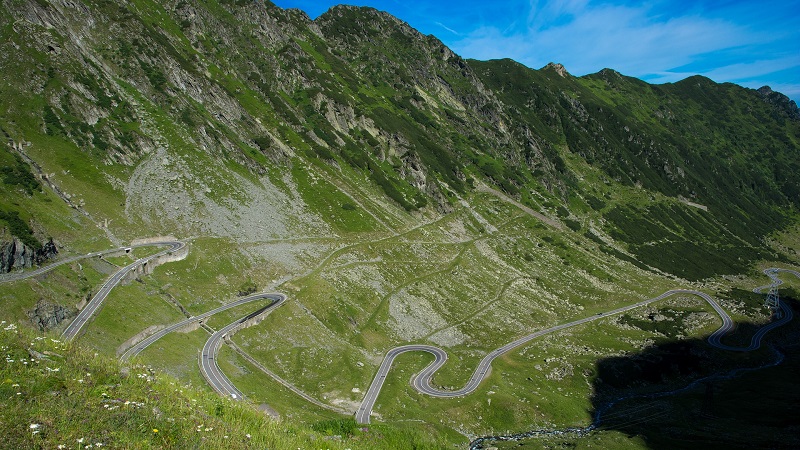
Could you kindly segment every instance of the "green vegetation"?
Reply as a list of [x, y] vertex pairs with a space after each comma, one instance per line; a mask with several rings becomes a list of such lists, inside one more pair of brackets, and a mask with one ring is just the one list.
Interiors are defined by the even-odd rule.
[[614, 207], [603, 215], [616, 227], [611, 230], [611, 235], [621, 242], [626, 242], [639, 260], [665, 271], [688, 279], [697, 280], [710, 277], [718, 273], [739, 273], [745, 271], [752, 262], [767, 256], [760, 248], [750, 245], [731, 233], [711, 216], [691, 207], [677, 204], [663, 204], [655, 203], [644, 208], [630, 207]]
[[[581, 169], [582, 160], [603, 171], [591, 189], [595, 189], [610, 179], [628, 186], [638, 186], [674, 198], [680, 196], [692, 199], [708, 208], [708, 212], [672, 203], [641, 204], [611, 191], [611, 203], [594, 195], [583, 195], [591, 207], [609, 221], [608, 232], [623, 243], [644, 263], [689, 279], [701, 279], [720, 274], [741, 272], [750, 264], [764, 257], [764, 248], [754, 236], [769, 234], [789, 222], [790, 212], [798, 207], [795, 181], [788, 181], [782, 174], [799, 163], [789, 154], [800, 140], [800, 128], [785, 121], [768, 119], [771, 107], [759, 100], [757, 92], [730, 85], [717, 85], [699, 76], [674, 85], [654, 86], [607, 70], [581, 78], [563, 77], [550, 70], [532, 71], [510, 60], [484, 62], [469, 61], [482, 80], [501, 94], [502, 100], [516, 107], [512, 112], [518, 120], [536, 129], [546, 142], [541, 150], [560, 172]], [[577, 167], [572, 157], [565, 164], [550, 145], [563, 143], [572, 154], [580, 157]], [[586, 191], [568, 178], [564, 182], [568, 190]], [[749, 108], [760, 118], [738, 113]], [[549, 108], [554, 114], [538, 114], [542, 108]]]
[[241, 284], [238, 289], [238, 296], [246, 296], [257, 292], [258, 287], [254, 281], [250, 278], [249, 278]]
[[8, 161], [9, 157], [3, 156], [4, 164], [0, 169], [0, 174], [2, 174], [2, 182], [9, 186], [18, 186], [25, 191], [28, 195], [32, 195], [34, 191], [41, 191], [41, 185], [31, 172], [30, 168], [17, 154], [9, 154], [13, 157], [13, 161]]
[[292, 174], [298, 185], [298, 189], [308, 207], [316, 212], [329, 223], [342, 232], [363, 232], [373, 230], [376, 225], [373, 218], [352, 204], [352, 200], [340, 190], [335, 188], [325, 177], [324, 172], [312, 171], [313, 166], [303, 167], [299, 164], [295, 164], [292, 170]]
[[[429, 355], [407, 354], [396, 361], [366, 432], [347, 416], [313, 404], [267, 375], [260, 365], [330, 408], [355, 411], [384, 353], [394, 346], [414, 342], [441, 345], [450, 357], [433, 382], [441, 387], [460, 387], [485, 353], [529, 332], [615, 309], [681, 286], [714, 292], [738, 323], [768, 321], [760, 296], [745, 291], [765, 280], [755, 269], [800, 266], [798, 216], [800, 124], [781, 97], [698, 78], [655, 87], [609, 70], [581, 78], [561, 75], [551, 67], [534, 71], [512, 61], [464, 61], [436, 40], [375, 9], [340, 6], [314, 20], [268, 3], [237, 0], [180, 1], [132, 0], [87, 2], [82, 22], [44, 0], [18, 0], [0, 6], [0, 39], [15, 67], [4, 71], [0, 99], [0, 137], [26, 144], [22, 150], [48, 178], [44, 184], [15, 153], [0, 149], [0, 230], [34, 247], [51, 235], [64, 258], [127, 244], [138, 238], [169, 234], [190, 241], [189, 253], [115, 289], [77, 343], [98, 352], [99, 370], [75, 347], [53, 350], [68, 377], [44, 385], [41, 406], [8, 390], [13, 406], [0, 422], [16, 447], [75, 445], [78, 438], [124, 447], [203, 447], [438, 448], [466, 444], [465, 436], [588, 425], [599, 359], [638, 352], [650, 344], [698, 338], [717, 326], [706, 305], [672, 300], [541, 338], [498, 359], [488, 380], [473, 395], [457, 399], [428, 398], [415, 392], [407, 380], [431, 361]], [[276, 425], [250, 409], [214, 397], [199, 372], [196, 357], [209, 334], [265, 304], [256, 302], [213, 316], [200, 328], [173, 333], [142, 353], [138, 360], [178, 378], [161, 393], [159, 381], [129, 389], [119, 367], [105, 360], [149, 327], [171, 324], [263, 289], [287, 293], [287, 303], [231, 338], [239, 350], [223, 347], [218, 362], [252, 403], [267, 405], [283, 419]], [[3, 285], [0, 296], [7, 320], [23, 325], [39, 300], [75, 310], [129, 255], [86, 258], [37, 277]], [[543, 444], [640, 448], [646, 444], [615, 430], [577, 440], [548, 439]], [[125, 416], [100, 417], [119, 398], [143, 403], [146, 394], [175, 405], [150, 404]], [[67, 26], [52, 27], [17, 18], [51, 16]], [[742, 324], [730, 342], [746, 340], [752, 329]], [[87, 385], [85, 372], [102, 374], [103, 383]], [[189, 394], [188, 382], [206, 391]], [[82, 413], [72, 421], [62, 410]]]
[[34, 249], [40, 248], [42, 244], [33, 236], [33, 232], [27, 223], [21, 219], [17, 211], [5, 211], [0, 208], [0, 221], [5, 222], [12, 235], [17, 237], [26, 245]]
[[666, 309], [661, 309], [656, 312], [649, 314], [647, 318], [641, 318], [624, 315], [620, 317], [620, 322], [626, 325], [634, 326], [640, 329], [670, 337], [678, 336], [682, 333], [685, 327], [683, 320], [696, 311], [690, 308], [681, 308], [680, 310]]
[[121, 365], [113, 359], [98, 356], [83, 349], [2, 321], [0, 339], [4, 362], [0, 367], [0, 394], [5, 400], [0, 415], [0, 426], [5, 446], [12, 448], [72, 448], [105, 447], [138, 449], [202, 447], [215, 448], [305, 448], [309, 446], [333, 449], [366, 449], [395, 448], [436, 449], [446, 446], [428, 437], [424, 433], [406, 428], [397, 429], [383, 425], [364, 430], [351, 427], [352, 419], [322, 422], [307, 428], [272, 420], [247, 403], [238, 403], [195, 388], [142, 365]]

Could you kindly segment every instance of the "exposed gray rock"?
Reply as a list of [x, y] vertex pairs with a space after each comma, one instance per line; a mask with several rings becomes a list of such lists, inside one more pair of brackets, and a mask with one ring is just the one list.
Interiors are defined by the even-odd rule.
[[46, 331], [56, 328], [62, 322], [75, 316], [78, 312], [62, 305], [51, 303], [43, 299], [38, 301], [36, 307], [27, 313], [33, 325], [42, 331]]
[[777, 110], [791, 119], [800, 120], [800, 109], [796, 103], [787, 96], [779, 92], [775, 92], [768, 86], [763, 86], [756, 91], [762, 96], [764, 101], [775, 106]]
[[15, 238], [9, 242], [5, 242], [0, 245], [0, 273], [7, 273], [14, 269], [21, 269], [33, 266], [33, 252], [19, 240]]
[[562, 65], [563, 64], [550, 62], [542, 69], [549, 69], [554, 70], [557, 74], [563, 78], [566, 78], [571, 76], [564, 66]]
[[13, 270], [29, 268], [33, 266], [41, 263], [57, 255], [58, 251], [56, 246], [51, 239], [39, 249], [34, 249], [26, 245], [16, 237], [10, 241], [0, 242], [0, 273], [7, 273]]
[[36, 251], [36, 264], [40, 264], [46, 260], [54, 258], [58, 255], [58, 250], [55, 244], [51, 238], [42, 246], [42, 248]]

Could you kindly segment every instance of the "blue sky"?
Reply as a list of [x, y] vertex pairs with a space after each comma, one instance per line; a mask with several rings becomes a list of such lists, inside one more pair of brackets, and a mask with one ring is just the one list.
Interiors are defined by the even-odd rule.
[[[433, 1], [367, 0], [346, 3], [372, 7], [389, 12], [425, 34], [433, 34], [462, 57], [480, 59], [511, 58], [533, 68], [539, 68], [550, 62], [561, 62], [574, 76], [592, 73], [606, 67], [654, 83], [674, 82], [698, 73], [719, 82], [732, 82], [752, 88], [768, 85], [800, 103], [800, 0], [731, 1], [727, 0], [672, 1], [604, 0], [506, 0], [502, 1], [452, 0]], [[299, 8], [315, 18], [340, 1], [320, 0], [272, 0], [277, 6]]]

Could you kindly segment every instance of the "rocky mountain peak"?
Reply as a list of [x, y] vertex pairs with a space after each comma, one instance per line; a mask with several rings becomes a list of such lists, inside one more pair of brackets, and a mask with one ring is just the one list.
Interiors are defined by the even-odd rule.
[[389, 33], [397, 31], [401, 31], [405, 34], [415, 37], [422, 36], [419, 32], [403, 21], [388, 13], [369, 7], [365, 7], [346, 5], [338, 5], [333, 7], [318, 17], [315, 22], [324, 27], [327, 24], [340, 23], [344, 22], [353, 27], [352, 30], [357, 30], [368, 35], [379, 33]]
[[613, 69], [607, 68], [603, 68], [597, 73], [601, 76], [606, 79], [613, 78], [619, 78], [622, 76], [620, 73]]
[[565, 68], [562, 64], [550, 62], [541, 69], [544, 70], [551, 70], [556, 72], [560, 76], [564, 78], [571, 77], [571, 75]]
[[[0, 120], [9, 137], [26, 138], [37, 149], [59, 142], [97, 179], [108, 179], [117, 191], [110, 201], [86, 205], [86, 214], [116, 217], [117, 224], [140, 214], [145, 222], [178, 224], [188, 234], [223, 229], [235, 236], [262, 237], [247, 221], [235, 220], [241, 210], [251, 211], [262, 190], [249, 182], [229, 183], [227, 177], [205, 168], [234, 162], [265, 178], [272, 167], [289, 163], [352, 168], [372, 182], [392, 201], [411, 213], [431, 207], [447, 212], [450, 190], [460, 195], [481, 183], [495, 185], [535, 208], [570, 217], [562, 205], [573, 204], [587, 187], [581, 173], [584, 162], [600, 171], [608, 182], [651, 189], [670, 197], [703, 195], [702, 201], [725, 218], [768, 197], [777, 203], [797, 202], [796, 123], [781, 129], [787, 117], [799, 117], [795, 103], [767, 88], [759, 94], [731, 84], [720, 85], [700, 76], [665, 85], [651, 85], [609, 69], [583, 77], [572, 76], [561, 63], [551, 63], [537, 71], [510, 60], [466, 61], [433, 36], [425, 36], [401, 20], [370, 7], [336, 6], [312, 21], [301, 10], [282, 9], [269, 2], [215, 1], [152, 2], [158, 13], [144, 11], [128, 0], [120, 0], [118, 9], [86, 7], [77, 12], [57, 1], [22, 0], [2, 3], [2, 18], [27, 18], [3, 32], [8, 46], [6, 116]], [[270, 184], [262, 202], [280, 217], [285, 215]], [[23, 249], [15, 244], [5, 252], [8, 268], [23, 263]], [[51, 187], [72, 174], [60, 163], [53, 163]], [[769, 150], [781, 164], [768, 164], [752, 157]], [[167, 197], [186, 199], [177, 210], [162, 200]], [[287, 222], [275, 219], [275, 234], [285, 233]], [[643, 246], [641, 257], [663, 262]], [[196, 164], [164, 163], [168, 161], [197, 160]], [[610, 214], [620, 222], [625, 215], [616, 210]], [[747, 217], [761, 217], [765, 211], [753, 210]], [[711, 139], [723, 125], [723, 139]], [[586, 197], [587, 206], [604, 204]], [[121, 205], [110, 213], [104, 205]], [[22, 109], [9, 105], [42, 105]]]
[[777, 109], [788, 116], [791, 119], [800, 120], [800, 109], [794, 100], [792, 100], [787, 96], [779, 92], [773, 91], [770, 86], [763, 86], [757, 90], [765, 102], [772, 104]]

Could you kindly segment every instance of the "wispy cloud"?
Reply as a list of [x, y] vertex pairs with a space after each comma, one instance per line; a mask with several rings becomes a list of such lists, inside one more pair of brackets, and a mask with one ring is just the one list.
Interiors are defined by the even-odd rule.
[[744, 28], [728, 22], [695, 16], [687, 16], [664, 19], [651, 15], [648, 6], [631, 7], [606, 4], [593, 6], [584, 0], [570, 0], [563, 2], [548, 2], [542, 7], [539, 2], [532, 2], [528, 26], [506, 34], [496, 27], [484, 27], [476, 30], [454, 44], [457, 50], [477, 54], [498, 56], [504, 53], [536, 68], [552, 61], [561, 62], [577, 73], [585, 73], [609, 67], [628, 73], [641, 71], [651, 67], [677, 67], [691, 62], [692, 56], [740, 45], [751, 45], [757, 42], [757, 37]]
[[455, 30], [437, 21], [437, 22], [434, 23], [439, 26], [449, 32], [456, 35], [457, 36], [463, 36], [462, 34]]
[[[700, 9], [677, 11], [665, 9], [663, 4], [650, 2], [627, 4], [578, 0], [547, 1], [531, 0], [526, 24], [510, 29], [500, 24], [480, 27], [467, 34], [461, 39], [450, 43], [457, 53], [478, 59], [511, 58], [536, 69], [550, 62], [561, 62], [571, 72], [578, 75], [595, 72], [605, 67], [613, 68], [625, 74], [644, 78], [652, 82], [668, 82], [699, 73], [718, 81], [742, 81], [793, 68], [800, 75], [800, 57], [796, 52], [791, 56], [771, 52], [770, 46], [776, 39], [799, 38], [798, 33], [764, 29], [752, 25], [746, 16], [747, 11], [738, 11], [739, 17], [714, 16]], [[713, 61], [716, 54], [740, 50], [733, 61]], [[700, 60], [705, 64], [695, 66]]]
[[[675, 81], [698, 73], [719, 82], [729, 81], [752, 87], [756, 83], [766, 84], [800, 101], [800, 26], [800, 0], [761, 0], [757, 2], [718, 0], [697, 0], [689, 3], [670, 0], [508, 0], [498, 1], [472, 0], [422, 0], [415, 2], [396, 0], [354, 0], [350, 3], [368, 5], [389, 11], [424, 32], [437, 34], [445, 44], [464, 57], [480, 59], [512, 58], [530, 67], [539, 68], [550, 62], [561, 62], [574, 75], [584, 75], [606, 67], [656, 83]], [[273, 0], [282, 6], [293, 6], [320, 13], [337, 0]]]
[[738, 82], [745, 82], [753, 80], [762, 79], [767, 75], [782, 71], [796, 67], [800, 67], [800, 55], [783, 58], [760, 60], [744, 63], [739, 63], [724, 65], [705, 71], [669, 71], [653, 74], [647, 77], [648, 81], [655, 83], [673, 82], [696, 74], [700, 74], [709, 78], [717, 80], [728, 80]]

